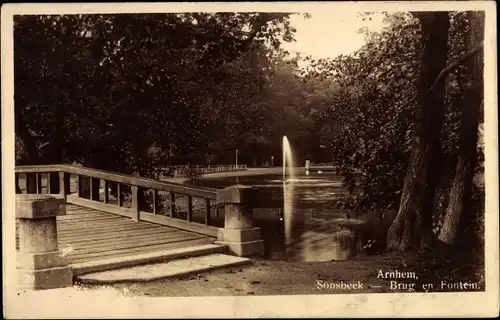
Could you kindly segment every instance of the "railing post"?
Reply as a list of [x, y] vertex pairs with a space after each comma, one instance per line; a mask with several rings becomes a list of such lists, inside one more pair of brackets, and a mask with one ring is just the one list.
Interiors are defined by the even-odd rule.
[[103, 197], [103, 202], [106, 204], [110, 203], [109, 202], [109, 184], [107, 180], [104, 180], [103, 183], [104, 192]]
[[118, 207], [122, 207], [123, 205], [123, 201], [122, 190], [121, 183], [118, 182], [117, 185], [117, 201]]
[[137, 222], [140, 221], [140, 213], [142, 197], [141, 198], [142, 193], [142, 189], [136, 185], [132, 185], [131, 187], [132, 195], [132, 200], [131, 209], [133, 214], [132, 219]]
[[193, 206], [193, 198], [192, 196], [188, 196], [188, 202], [187, 217], [187, 221], [190, 222], [191, 222], [192, 218]]
[[36, 193], [38, 194], [42, 194], [42, 178], [41, 173], [37, 172], [35, 175], [36, 183]]
[[175, 194], [174, 192], [170, 192], [170, 207], [169, 216], [172, 217], [173, 217], [176, 212], [176, 203]]
[[53, 179], [52, 181], [51, 177], [51, 173], [48, 173], [47, 176], [47, 194], [49, 194], [53, 193], [54, 189], [53, 187], [54, 185]]
[[16, 196], [16, 219], [19, 223], [19, 250], [16, 261], [17, 262], [18, 282], [19, 286], [23, 289], [32, 289], [36, 290], [69, 287], [73, 285], [73, 278], [72, 269], [67, 264], [58, 248], [56, 216], [65, 214], [65, 203], [63, 199], [59, 199], [46, 195], [21, 194]]
[[95, 182], [93, 178], [89, 178], [89, 199], [91, 200], [95, 200], [95, 195], [93, 191], [95, 187], [94, 185], [94, 181]]
[[208, 199], [205, 199], [206, 206], [205, 217], [205, 224], [207, 227], [210, 223], [211, 213], [210, 199], [206, 198]]
[[254, 227], [253, 220], [253, 209], [252, 202], [255, 190], [251, 187], [242, 185], [234, 185], [218, 191], [217, 194], [217, 203], [224, 203], [224, 228], [219, 229], [218, 239], [217, 243], [228, 246], [229, 251], [239, 256], [251, 256], [264, 254], [264, 244], [261, 238], [261, 231], [259, 227]]
[[19, 173], [15, 173], [15, 180], [16, 194], [21, 194], [22, 192], [21, 193], [20, 182], [20, 175]]
[[58, 173], [59, 177], [59, 194], [64, 200], [66, 203], [67, 195], [69, 192], [69, 186], [70, 188], [69, 181], [70, 183], [69, 174], [65, 172], [60, 172]]
[[152, 208], [153, 214], [157, 214], [158, 212], [158, 191], [157, 189], [153, 189], [153, 195]]
[[77, 194], [80, 199], [83, 195], [83, 177], [81, 175], [77, 175]]

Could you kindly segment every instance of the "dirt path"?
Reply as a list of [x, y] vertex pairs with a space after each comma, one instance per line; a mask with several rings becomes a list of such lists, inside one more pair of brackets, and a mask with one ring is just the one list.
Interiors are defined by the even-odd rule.
[[[257, 259], [250, 266], [227, 269], [196, 275], [186, 276], [175, 279], [169, 279], [140, 283], [126, 283], [116, 284], [111, 286], [129, 295], [166, 296], [183, 296], [266, 295], [326, 294], [339, 293], [398, 292], [390, 289], [388, 280], [376, 278], [380, 269], [384, 272], [396, 269], [402, 271], [407, 264], [406, 259], [400, 254], [395, 253], [376, 257], [366, 257], [362, 260], [319, 262], [312, 263], [296, 262], [272, 261]], [[356, 284], [356, 288], [329, 288], [332, 283], [339, 285]], [[370, 286], [383, 286], [378, 289]], [[398, 290], [402, 293], [406, 290]]]

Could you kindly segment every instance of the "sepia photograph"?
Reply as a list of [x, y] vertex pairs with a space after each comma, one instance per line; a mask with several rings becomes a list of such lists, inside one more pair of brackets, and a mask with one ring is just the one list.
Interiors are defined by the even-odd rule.
[[[492, 1], [400, 2], [351, 3], [333, 2], [206, 3], [10, 4], [2, 6], [2, 159], [4, 266], [4, 310], [8, 318], [37, 317], [283, 317], [499, 316], [498, 162], [496, 52], [496, 6]], [[119, 300], [129, 307], [111, 306]], [[146, 303], [156, 304], [156, 309], [143, 307]]]

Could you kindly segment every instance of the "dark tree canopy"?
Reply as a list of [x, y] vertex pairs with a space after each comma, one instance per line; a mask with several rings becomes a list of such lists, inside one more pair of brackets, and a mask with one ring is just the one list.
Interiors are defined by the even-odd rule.
[[[268, 80], [276, 70], [274, 61], [288, 55], [280, 49], [280, 42], [293, 40], [294, 29], [289, 24], [289, 14], [273, 13], [187, 13], [183, 14], [139, 14], [36, 16], [16, 16], [15, 23], [16, 132], [24, 151], [21, 163], [53, 163], [68, 161], [77, 161], [89, 166], [125, 172], [140, 171], [144, 174], [152, 174], [158, 164], [225, 162], [229, 150], [238, 147], [243, 150], [255, 144], [264, 149], [269, 144], [270, 132], [262, 129], [270, 126], [265, 93]], [[219, 139], [225, 140], [225, 146], [216, 146]]]

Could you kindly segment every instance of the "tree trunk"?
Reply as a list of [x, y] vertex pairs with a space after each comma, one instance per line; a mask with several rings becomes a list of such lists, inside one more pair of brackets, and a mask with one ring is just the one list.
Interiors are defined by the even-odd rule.
[[446, 65], [449, 22], [448, 12], [431, 12], [419, 16], [421, 21], [423, 50], [421, 58], [420, 75], [418, 92], [419, 108], [419, 117], [417, 125], [416, 137], [405, 180], [399, 209], [396, 217], [387, 234], [387, 249], [392, 250], [407, 250], [413, 247], [419, 248], [427, 243], [432, 231], [432, 211], [434, 199], [436, 175], [439, 171], [439, 162], [441, 151], [439, 137], [444, 116], [444, 102], [445, 90], [444, 79], [437, 84], [433, 90], [429, 89], [440, 72]]
[[[450, 200], [446, 212], [443, 224], [439, 236], [439, 240], [448, 244], [453, 244], [456, 242], [460, 221], [469, 199], [473, 181], [474, 171], [476, 165], [477, 151], [478, 130], [480, 114], [480, 108], [483, 96], [483, 55], [480, 51], [469, 62], [468, 67], [471, 77], [472, 86], [466, 94], [465, 101], [462, 107], [461, 114], [461, 127], [459, 152], [455, 175], [450, 193]], [[467, 12], [470, 23], [470, 28], [468, 40], [468, 47], [472, 48], [478, 43], [482, 42], [484, 37], [484, 12]]]

